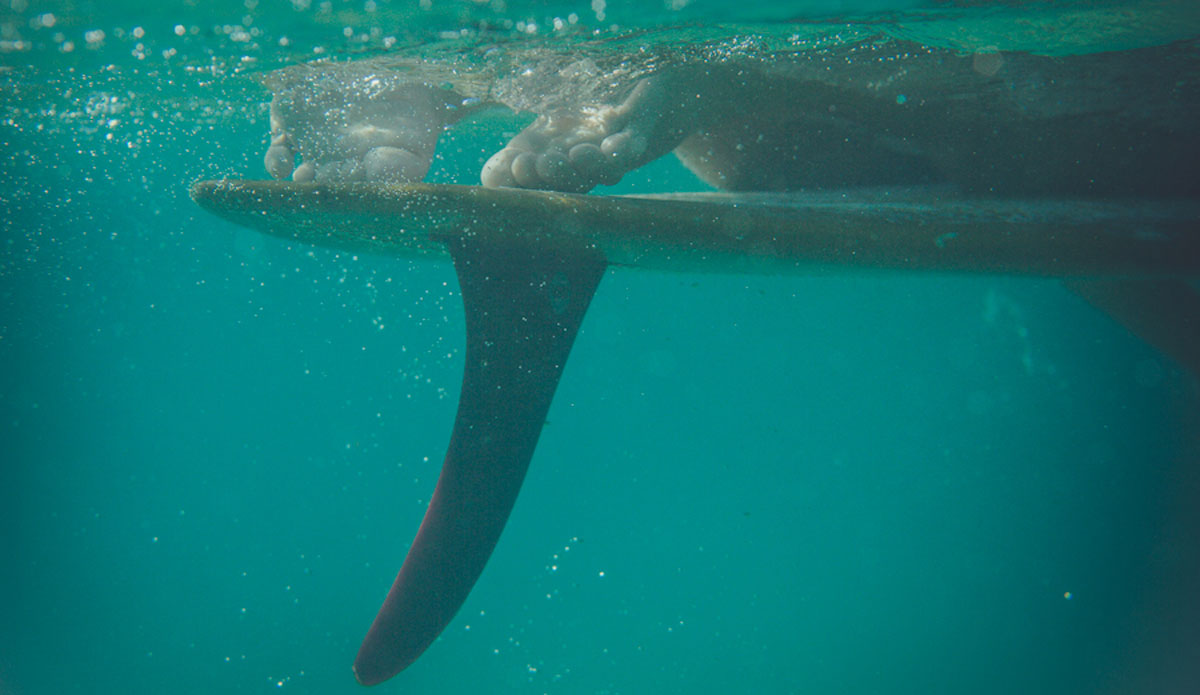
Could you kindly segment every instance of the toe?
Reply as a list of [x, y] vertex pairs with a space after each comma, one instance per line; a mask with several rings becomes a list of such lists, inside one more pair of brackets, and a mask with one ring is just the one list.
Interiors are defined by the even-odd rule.
[[586, 190], [585, 184], [576, 170], [572, 165], [567, 156], [557, 150], [552, 150], [536, 156], [535, 169], [538, 177], [552, 189], [562, 191], [575, 191]]
[[614, 164], [621, 167], [629, 168], [637, 165], [646, 150], [646, 139], [628, 130], [624, 130], [604, 138], [600, 146], [601, 152]]
[[420, 181], [428, 171], [429, 163], [408, 150], [395, 147], [385, 146], [371, 149], [364, 157], [362, 163], [365, 179], [372, 182], [395, 183]]
[[574, 146], [570, 152], [570, 159], [571, 163], [580, 176], [591, 183], [588, 189], [597, 184], [612, 185], [619, 182], [625, 170], [611, 154], [606, 154], [601, 147], [590, 143], [586, 143]]
[[536, 170], [536, 156], [527, 152], [522, 152], [513, 159], [511, 168], [513, 177], [519, 186], [527, 188], [537, 188], [541, 182]]
[[292, 179], [296, 182], [311, 182], [315, 180], [316, 169], [315, 165], [309, 161], [301, 163], [292, 173]]
[[273, 138], [264, 158], [264, 164], [267, 171], [273, 178], [281, 180], [286, 178], [293, 173], [295, 158], [295, 152], [287, 136], [281, 135]]
[[293, 173], [294, 154], [290, 149], [273, 146], [268, 149], [264, 158], [264, 165], [268, 173], [275, 179], [280, 180], [285, 179]]
[[486, 187], [494, 188], [501, 187], [515, 187], [517, 183], [512, 173], [512, 163], [518, 152], [512, 148], [506, 147], [490, 157], [481, 170], [481, 183]]
[[599, 147], [591, 143], [582, 143], [571, 148], [569, 152], [569, 160], [573, 167], [585, 177], [592, 178], [598, 176], [603, 171], [605, 163], [604, 155]]

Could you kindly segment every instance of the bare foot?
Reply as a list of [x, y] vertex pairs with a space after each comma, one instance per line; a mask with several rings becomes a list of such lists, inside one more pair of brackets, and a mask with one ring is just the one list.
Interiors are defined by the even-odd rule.
[[655, 76], [640, 80], [622, 104], [614, 106], [597, 106], [557, 111], [540, 116], [487, 161], [481, 172], [482, 184], [489, 187], [514, 187], [579, 192], [585, 192], [599, 184], [615, 184], [627, 172], [643, 165], [673, 150], [700, 123], [705, 100], [697, 90], [680, 91], [681, 80]]
[[263, 161], [272, 178], [300, 181], [344, 181], [405, 182], [422, 180], [429, 168], [437, 141], [444, 129], [474, 108], [463, 106], [463, 98], [452, 91], [409, 80], [387, 71], [337, 66], [286, 71], [267, 80], [274, 93], [270, 109], [271, 141]]

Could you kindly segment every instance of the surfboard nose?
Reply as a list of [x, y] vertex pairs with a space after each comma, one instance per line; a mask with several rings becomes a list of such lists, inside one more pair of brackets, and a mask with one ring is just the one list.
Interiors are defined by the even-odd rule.
[[483, 570], [513, 507], [576, 333], [607, 264], [599, 255], [585, 250], [545, 250], [526, 243], [481, 242], [469, 237], [448, 242], [460, 284], [465, 308], [467, 345], [464, 376], [456, 419], [442, 470], [427, 512], [399, 572], [358, 653], [353, 670], [358, 681], [366, 686], [384, 682], [408, 666], [433, 642], [458, 611]]

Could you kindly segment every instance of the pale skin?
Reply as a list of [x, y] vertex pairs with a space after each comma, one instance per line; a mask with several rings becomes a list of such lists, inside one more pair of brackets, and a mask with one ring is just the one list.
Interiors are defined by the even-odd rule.
[[[601, 184], [614, 185], [623, 175], [672, 151], [702, 179], [719, 188], [766, 190], [786, 189], [790, 171], [830, 154], [774, 156], [781, 151], [797, 150], [790, 142], [803, 134], [803, 149], [825, 148], [844, 137], [841, 128], [826, 136], [803, 132], [804, 104], [793, 98], [794, 79], [767, 80], [729, 67], [679, 67], [637, 80], [616, 103], [576, 105], [543, 113], [487, 160], [480, 173], [483, 186], [585, 192]], [[386, 82], [373, 89], [363, 88], [363, 77], [351, 77], [345, 92], [293, 89], [277, 92], [271, 104], [271, 143], [263, 162], [273, 178], [323, 182], [334, 181], [409, 182], [421, 180], [428, 171], [439, 135], [462, 118], [492, 103], [460, 107], [465, 100], [453, 91], [418, 82]], [[863, 153], [836, 146], [836, 157], [845, 166], [870, 169], [895, 154], [872, 141], [871, 165], [862, 165]]]
[[[357, 96], [303, 93], [276, 94], [271, 104], [271, 143], [263, 161], [273, 178], [300, 181], [346, 181], [409, 182], [422, 180], [429, 168], [438, 137], [456, 122], [488, 104], [460, 107], [464, 99], [453, 91], [417, 82], [393, 85], [364, 99]], [[614, 184], [627, 172], [671, 151], [693, 130], [706, 100], [696, 95], [692, 103], [668, 103], [670, 93], [663, 76], [641, 79], [620, 103], [613, 105], [591, 105], [541, 115], [485, 163], [480, 175], [482, 185], [584, 192], [599, 184]]]
[[[890, 43], [871, 56], [861, 45], [774, 62], [677, 65], [634, 80], [609, 103], [573, 104], [547, 110], [490, 157], [480, 172], [481, 185], [579, 192], [619, 181], [625, 174], [671, 151], [702, 180], [722, 189], [771, 191], [887, 185], [950, 184], [984, 195], [1191, 196], [1200, 185], [1200, 152], [1191, 122], [1198, 97], [1171, 73], [1144, 67], [1167, 64], [1189, 72], [1198, 61], [1181, 47], [1164, 46], [1116, 54], [1055, 58], [1021, 54], [990, 55], [990, 60]], [[263, 163], [274, 178], [301, 181], [414, 182], [427, 174], [439, 136], [462, 118], [490, 105], [467, 99], [452, 89], [383, 73], [360, 72], [312, 89], [304, 80], [275, 92], [271, 105], [271, 142]]]
[[[264, 159], [266, 170], [275, 178], [299, 181], [365, 181], [388, 182], [418, 181], [427, 174], [437, 141], [443, 130], [463, 116], [468, 110], [453, 108], [458, 96], [419, 83], [383, 84], [379, 91], [346, 95], [292, 90], [285, 94], [277, 93], [270, 106], [271, 142]], [[298, 166], [295, 161], [297, 153], [302, 161]]]

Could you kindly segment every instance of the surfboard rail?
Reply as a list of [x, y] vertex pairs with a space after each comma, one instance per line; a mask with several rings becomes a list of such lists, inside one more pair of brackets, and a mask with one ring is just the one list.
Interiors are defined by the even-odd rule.
[[959, 197], [941, 189], [888, 189], [776, 194], [709, 193], [607, 196], [441, 184], [332, 184], [237, 180], [196, 182], [190, 193], [202, 207], [236, 224], [304, 243], [389, 256], [449, 258], [445, 245], [450, 239], [529, 240], [544, 248], [576, 248], [583, 245], [597, 250], [610, 265], [661, 271], [771, 274], [850, 270], [1016, 274], [1052, 277], [1200, 277], [1200, 201], [1016, 200]]

